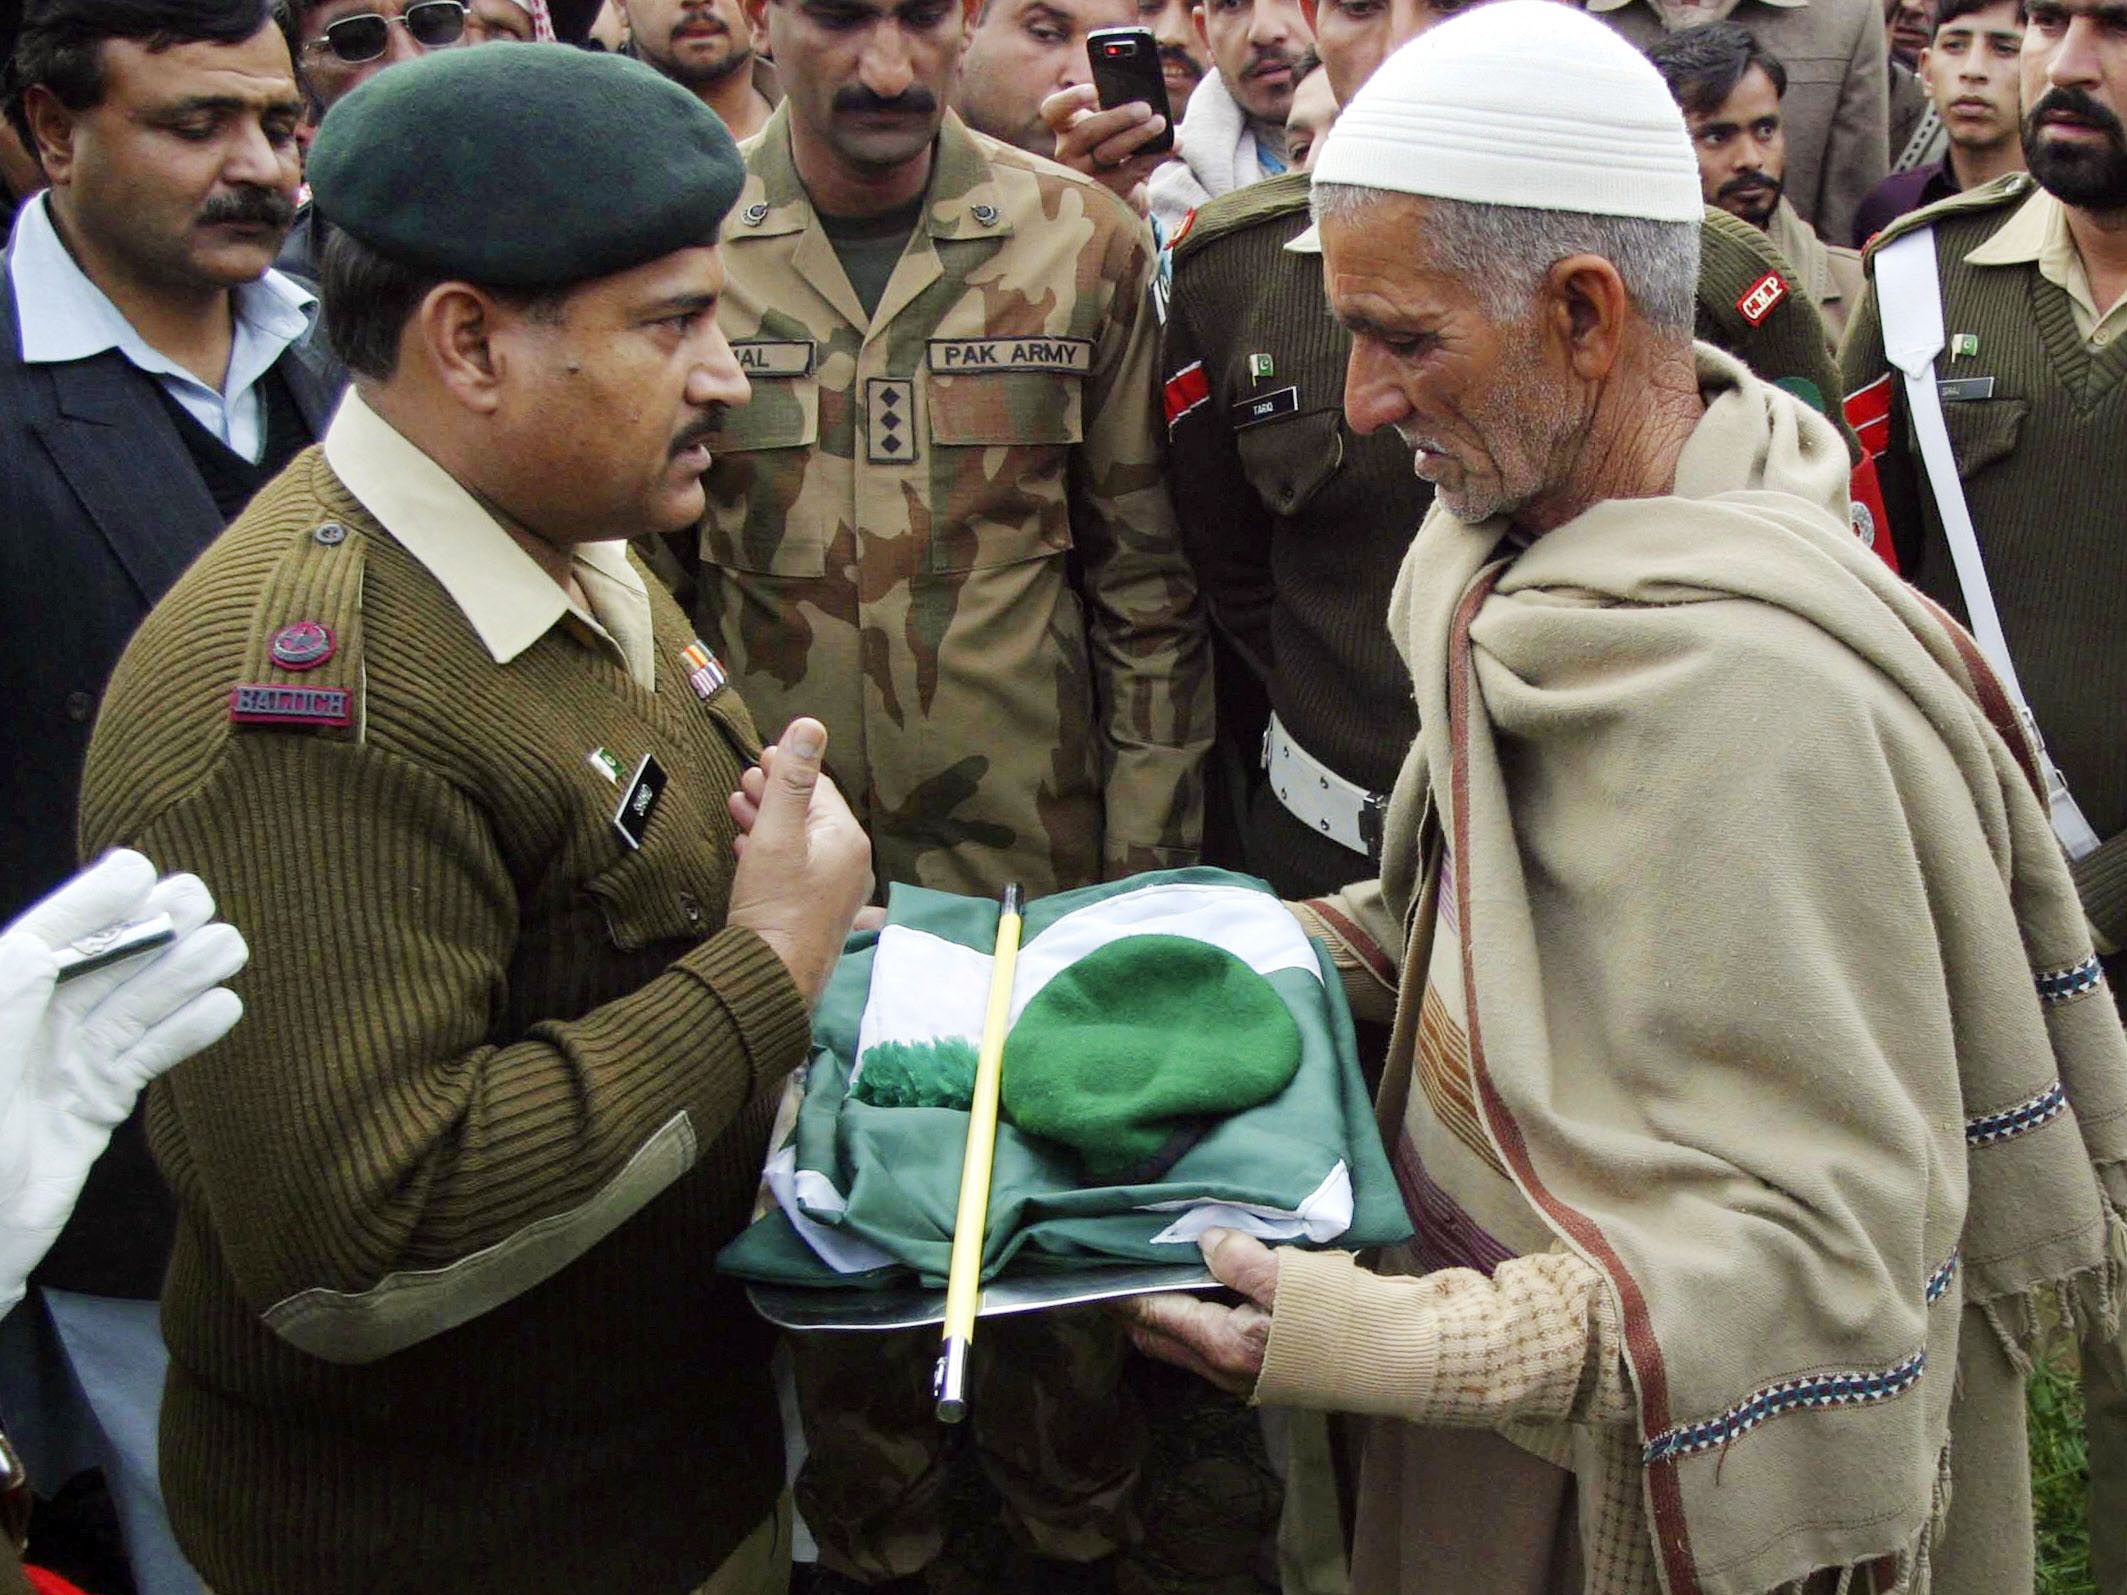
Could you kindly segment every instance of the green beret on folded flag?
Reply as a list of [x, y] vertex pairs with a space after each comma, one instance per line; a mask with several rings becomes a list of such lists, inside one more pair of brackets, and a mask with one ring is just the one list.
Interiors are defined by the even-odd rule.
[[1193, 937], [1151, 934], [1120, 938], [1067, 966], [1029, 1001], [1008, 1035], [1003, 1054], [1002, 1104], [1009, 1119], [1022, 1130], [1071, 1145], [1093, 1180], [1129, 1184], [1156, 1177], [1199, 1137], [1210, 1115], [1236, 1113], [1270, 1099], [1291, 1081], [1300, 1064], [1301, 1034], [1289, 1008], [1268, 981], [1232, 953]]
[[[1280, 1243], [1365, 1248], [1407, 1239], [1410, 1223], [1374, 1119], [1337, 973], [1282, 902], [1258, 881], [1211, 868], [1149, 873], [1028, 902], [1009, 1006], [982, 1276], [1027, 1278], [1112, 1264], [1197, 1263], [1196, 1237], [1216, 1224]], [[763, 1170], [777, 1205], [722, 1251], [720, 1268], [752, 1281], [779, 1286], [882, 1287], [944, 1279], [954, 1230], [975, 1057], [985, 1026], [999, 912], [997, 901], [895, 884], [882, 931], [852, 937], [814, 1015], [814, 1047], [794, 1125]]]
[[524, 291], [556, 289], [629, 270], [687, 247], [712, 246], [744, 179], [743, 163], [723, 122], [694, 95], [638, 61], [555, 43], [436, 51], [376, 75], [336, 103], [321, 124], [305, 165], [316, 209], [326, 221], [395, 261], [449, 279]]

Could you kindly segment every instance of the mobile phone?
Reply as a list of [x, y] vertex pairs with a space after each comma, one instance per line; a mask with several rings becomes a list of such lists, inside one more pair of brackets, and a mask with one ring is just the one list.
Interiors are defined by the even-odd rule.
[[1168, 152], [1174, 145], [1174, 126], [1156, 41], [1150, 31], [1142, 27], [1120, 26], [1090, 30], [1085, 38], [1093, 77], [1102, 109], [1112, 109], [1142, 101], [1167, 122], [1160, 134], [1140, 147], [1139, 154]]
[[168, 914], [157, 914], [142, 920], [111, 926], [84, 936], [56, 951], [57, 980], [62, 983], [128, 958], [165, 946], [175, 940], [174, 924]]

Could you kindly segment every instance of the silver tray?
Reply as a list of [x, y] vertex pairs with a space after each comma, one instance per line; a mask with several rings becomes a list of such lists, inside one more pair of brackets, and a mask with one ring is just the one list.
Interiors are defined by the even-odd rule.
[[[745, 1287], [753, 1308], [770, 1322], [787, 1329], [884, 1331], [943, 1324], [946, 1290], [917, 1286], [877, 1288], [780, 1286], [752, 1282]], [[1002, 1278], [984, 1287], [976, 1314], [978, 1318], [1062, 1307], [1167, 1291], [1197, 1291], [1221, 1289], [1220, 1282], [1200, 1265], [1122, 1263], [1018, 1279]]]

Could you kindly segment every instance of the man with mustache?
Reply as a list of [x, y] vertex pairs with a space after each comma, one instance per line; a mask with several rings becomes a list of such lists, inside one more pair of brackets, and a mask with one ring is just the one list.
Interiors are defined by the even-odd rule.
[[1209, 199], [1287, 170], [1285, 124], [1296, 84], [1295, 67], [1313, 37], [1299, 0], [1203, 0], [1193, 8], [1192, 21], [1215, 67], [1192, 96], [1177, 128], [1176, 159], [1155, 171], [1147, 187], [1151, 213], [1164, 237], [1172, 237], [1189, 211]]
[[[2127, 540], [2119, 536], [2119, 506], [2127, 486], [2127, 32], [2115, 0], [2033, 0], [2024, 7], [2021, 143], [2029, 174], [2013, 174], [1898, 219], [1876, 237], [1866, 258], [1871, 275], [1842, 352], [1848, 416], [1875, 459], [1904, 572], [1985, 639], [1993, 632], [2012, 672], [2082, 825], [2054, 807], [2081, 901], [2117, 991], [2127, 946], [2127, 632], [2119, 623], [2119, 595], [2127, 589]], [[1932, 371], [1962, 508], [1974, 535], [1964, 560], [1953, 554], [1949, 528], [1960, 506], [1923, 466], [1912, 393], [1925, 357], [1907, 354], [1908, 377], [1889, 357], [1879, 294], [1886, 249], [1924, 231], [1931, 236], [1942, 312]], [[2090, 1456], [2093, 1570], [2102, 1595], [2127, 1591], [2127, 1395], [2121, 1347], [2089, 1340], [2083, 1356]]]
[[1788, 77], [1784, 63], [1763, 49], [1748, 30], [1732, 22], [1715, 22], [1663, 36], [1646, 50], [1684, 113], [1699, 164], [1703, 199], [1766, 233], [1774, 247], [1796, 268], [1795, 278], [1819, 309], [1833, 356], [1860, 286], [1860, 260], [1855, 250], [1823, 243], [1783, 193], [1788, 151], [1782, 103]]
[[695, 94], [723, 119], [735, 139], [747, 139], [759, 130], [783, 94], [773, 65], [755, 51], [748, 24], [737, 0], [615, 0], [629, 31], [628, 52]]
[[[719, 316], [756, 394], [718, 438], [704, 525], [680, 550], [697, 578], [696, 623], [763, 714], [812, 713], [836, 730], [835, 774], [873, 838], [880, 879], [986, 896], [1017, 880], [1034, 896], [1197, 858], [1201, 763], [1210, 732], [1209, 650], [1158, 459], [1151, 243], [1141, 219], [1094, 181], [969, 129], [948, 107], [980, 0], [748, 0], [748, 17], [785, 73], [786, 99], [747, 150], [747, 181], [724, 230], [730, 282]], [[1115, 1554], [1132, 1541], [1140, 1427], [1119, 1385], [1123, 1345], [1099, 1313], [1057, 1313], [985, 1328], [976, 1350], [973, 1442], [1029, 1560], [1004, 1587], [1058, 1591], [1111, 1587]], [[928, 1392], [936, 1334], [797, 1337], [797, 1383], [810, 1451], [796, 1490], [830, 1588], [915, 1588], [942, 1547], [945, 1444]]]
[[[126, 640], [154, 602], [263, 484], [322, 432], [341, 378], [332, 362], [307, 345], [312, 299], [269, 268], [290, 224], [299, 175], [293, 130], [302, 109], [289, 39], [262, 0], [33, 0], [14, 57], [8, 116], [51, 180], [16, 218], [0, 298], [0, 493], [10, 533], [0, 544], [0, 589], [11, 691], [0, 714], [11, 756], [0, 782], [8, 842], [0, 851], [0, 916], [14, 913], [74, 869], [75, 799], [96, 706]], [[154, 1445], [165, 1358], [154, 1312], [176, 1220], [136, 1116], [119, 1129], [18, 1318], [40, 1326], [41, 1390], [81, 1390], [87, 1408], [53, 1411], [50, 1433], [80, 1435], [112, 1486], [138, 1586], [153, 1595], [197, 1589], [163, 1517]]]
[[708, 437], [749, 388], [715, 320], [724, 278], [716, 233], [743, 177], [736, 146], [702, 103], [639, 62], [550, 44], [437, 53], [384, 74], [334, 106], [310, 154], [309, 180], [333, 231], [324, 261], [326, 328], [356, 381], [322, 441], [281, 474], [150, 615], [118, 668], [85, 775], [81, 836], [90, 851], [133, 837], [204, 872], [256, 941], [242, 1029], [150, 1096], [151, 1134], [182, 1214], [164, 1308], [173, 1343], [163, 1465], [172, 1521], [216, 1595], [347, 1595], [386, 1588], [515, 1595], [532, 1590], [779, 1592], [791, 1543], [769, 1333], [712, 1258], [746, 1224], [784, 1078], [805, 1058], [809, 1015], [871, 884], [868, 844], [820, 766], [825, 729], [799, 717], [764, 751], [747, 707], [678, 607], [628, 554], [627, 539], [690, 527], [702, 514]]
[[1828, 239], [1846, 238], [1859, 200], [1889, 171], [1890, 82], [1882, 13], [1875, 0], [1582, 0], [1586, 7], [1644, 51], [1668, 33], [1716, 21], [1731, 21], [1747, 28], [1764, 49], [1780, 58], [1789, 73], [1785, 99], [1788, 139], [1786, 189], [1801, 216]]
[[1858, 249], [1897, 217], [1956, 193], [1977, 188], [2024, 166], [2020, 135], [2020, 59], [2024, 30], [2020, 0], [1943, 0], [1933, 42], [1921, 53], [1919, 72], [1947, 134], [1944, 157], [1895, 174], [1876, 187], [1857, 211], [1853, 241]]

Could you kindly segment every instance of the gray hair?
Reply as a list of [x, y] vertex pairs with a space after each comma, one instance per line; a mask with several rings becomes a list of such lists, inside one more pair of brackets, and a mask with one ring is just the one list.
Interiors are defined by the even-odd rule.
[[[1659, 335], [1688, 341], [1694, 332], [1701, 224], [1478, 203], [1428, 197], [1422, 238], [1425, 259], [1435, 268], [1462, 276], [1492, 321], [1518, 321], [1527, 311], [1546, 272], [1555, 262], [1580, 252], [1599, 256], [1615, 266], [1635, 308]], [[1317, 182], [1312, 189], [1313, 219], [1347, 219], [1395, 192], [1361, 185]]]

